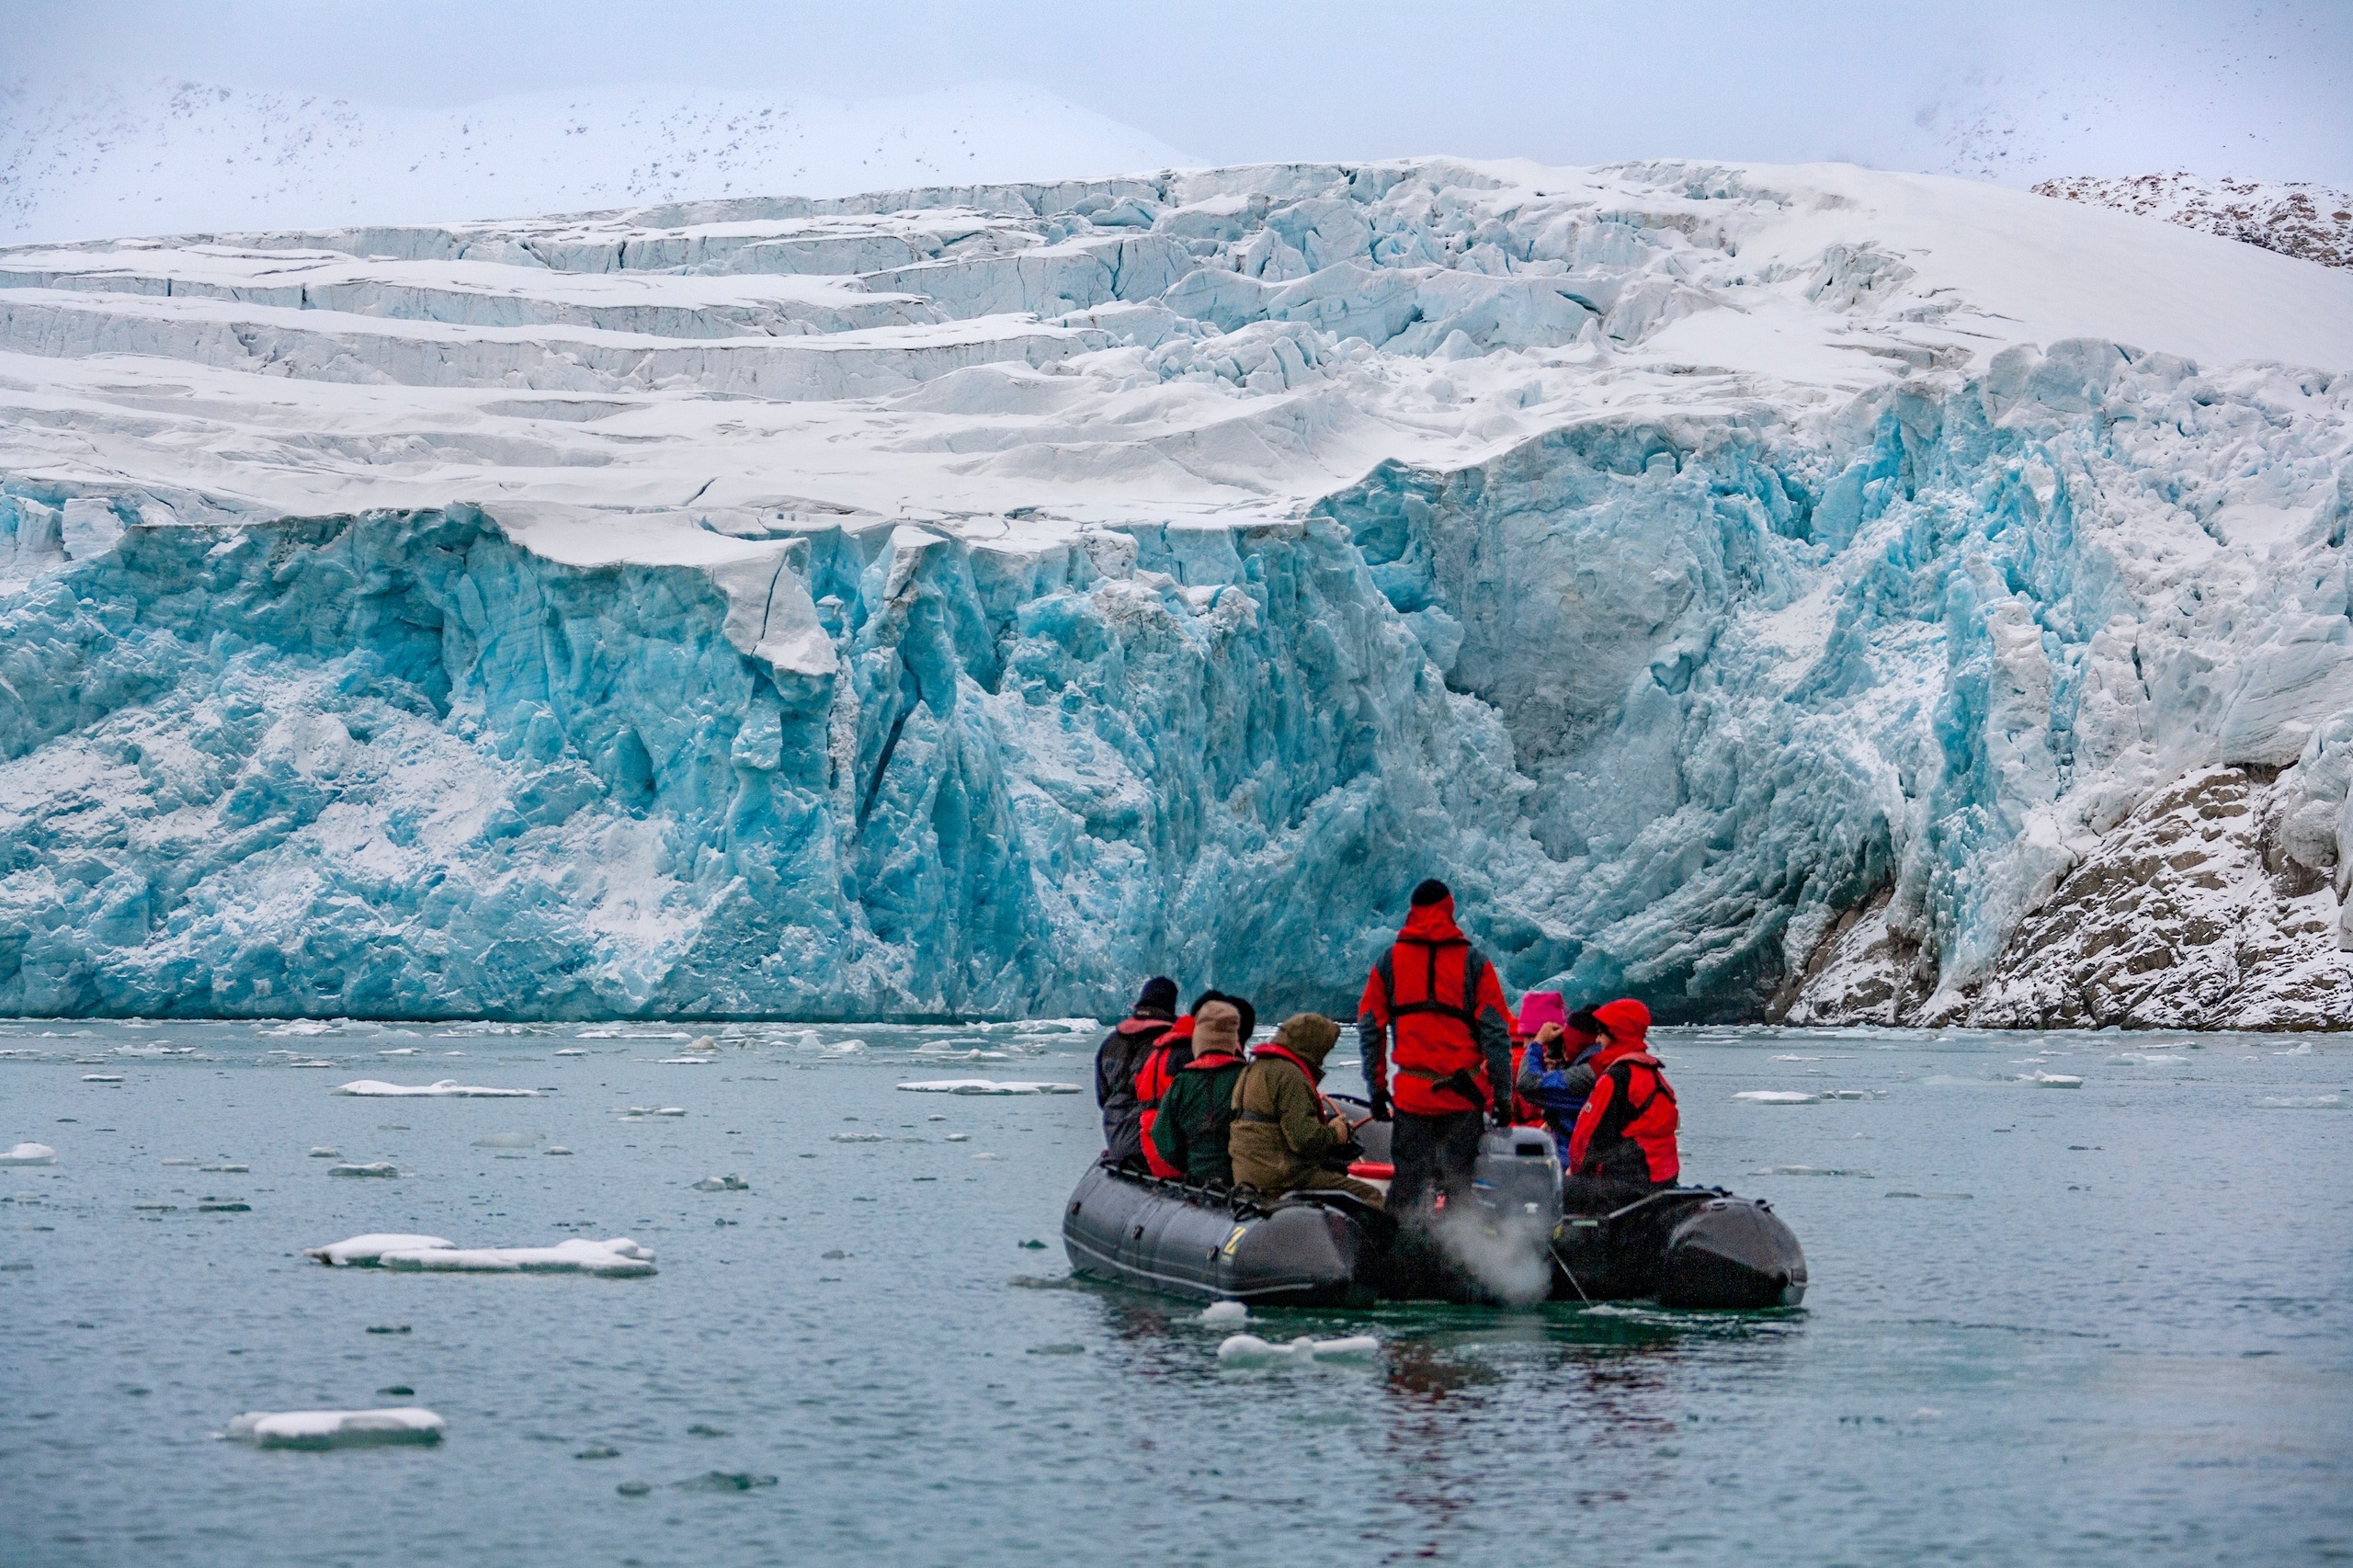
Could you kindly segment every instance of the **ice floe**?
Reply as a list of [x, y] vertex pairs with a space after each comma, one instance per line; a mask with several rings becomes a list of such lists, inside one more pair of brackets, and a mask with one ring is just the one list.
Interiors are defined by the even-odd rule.
[[108, 1084], [119, 1084], [124, 1081], [122, 1075], [118, 1074], [84, 1074], [81, 1081], [87, 1083]]
[[454, 1248], [455, 1244], [438, 1236], [404, 1233], [369, 1233], [321, 1247], [305, 1249], [305, 1256], [333, 1267], [374, 1267], [385, 1252], [428, 1248]]
[[308, 1152], [308, 1158], [340, 1159], [340, 1151], [329, 1146], [313, 1146]]
[[563, 1048], [556, 1051], [552, 1053], [555, 1057], [585, 1057], [590, 1053], [585, 1050], [581, 1048]]
[[397, 1165], [391, 1162], [374, 1162], [358, 1164], [339, 1164], [329, 1168], [327, 1174], [333, 1177], [363, 1178], [394, 1178], [401, 1175]]
[[444, 1435], [446, 1421], [435, 1412], [420, 1407], [392, 1407], [356, 1411], [320, 1410], [275, 1413], [250, 1412], [233, 1418], [224, 1435], [231, 1439], [250, 1442], [263, 1448], [321, 1449], [408, 1444], [437, 1444]]
[[1738, 1092], [1733, 1096], [1735, 1100], [1762, 1104], [1800, 1104], [1815, 1102], [1820, 1096], [1800, 1091], [1753, 1090]]
[[552, 1145], [542, 1151], [543, 1154], [548, 1155], [566, 1156], [574, 1154], [574, 1151], [568, 1147], [560, 1145]]
[[0, 1165], [20, 1166], [54, 1165], [57, 1152], [48, 1145], [33, 1142], [20, 1142], [0, 1155]]
[[1046, 1095], [1076, 1094], [1083, 1092], [1079, 1085], [1047, 1082], [996, 1081], [982, 1079], [948, 1079], [904, 1082], [895, 1085], [900, 1091], [970, 1095]]
[[574, 1237], [550, 1247], [461, 1248], [441, 1237], [370, 1233], [307, 1251], [304, 1255], [332, 1266], [371, 1266], [404, 1271], [511, 1273], [575, 1272], [610, 1277], [647, 1276], [655, 1273], [654, 1252], [626, 1237], [597, 1241]]
[[2335, 1109], [2343, 1108], [2344, 1096], [2338, 1093], [2303, 1096], [2278, 1096], [2258, 1097], [2255, 1103], [2260, 1108], [2277, 1108]]
[[690, 1185], [694, 1190], [708, 1192], [729, 1191], [750, 1191], [748, 1183], [736, 1175], [729, 1174], [724, 1176], [711, 1176]]
[[2083, 1086], [2084, 1078], [2075, 1075], [2052, 1074], [2039, 1071], [2033, 1074], [2031, 1081], [2042, 1087], [2060, 1089], [2078, 1089]]
[[358, 1080], [338, 1086], [334, 1092], [339, 1095], [369, 1097], [534, 1097], [537, 1091], [462, 1085], [452, 1079], [445, 1079], [427, 1085], [404, 1085], [372, 1080]]
[[1236, 1334], [1222, 1341], [1216, 1354], [1221, 1364], [1244, 1366], [1369, 1360], [1378, 1357], [1381, 1342], [1374, 1336], [1365, 1335], [1318, 1341], [1307, 1336], [1295, 1337], [1287, 1344], [1276, 1344], [1249, 1334]]

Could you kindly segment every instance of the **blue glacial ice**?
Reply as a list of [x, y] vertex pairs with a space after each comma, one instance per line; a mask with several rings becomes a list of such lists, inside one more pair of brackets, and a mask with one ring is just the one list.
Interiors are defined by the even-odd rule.
[[2083, 1020], [2299, 1026], [2353, 1006], [2353, 278], [2180, 230], [1955, 183], [1828, 169], [1293, 166], [449, 227], [261, 235], [0, 254], [0, 1012], [152, 1015], [1029, 1017], [1109, 1012], [1152, 971], [1341, 1013], [1414, 881], [1441, 874], [1513, 985], [1639, 993], [1670, 1017], [2011, 1020], [2057, 974]]

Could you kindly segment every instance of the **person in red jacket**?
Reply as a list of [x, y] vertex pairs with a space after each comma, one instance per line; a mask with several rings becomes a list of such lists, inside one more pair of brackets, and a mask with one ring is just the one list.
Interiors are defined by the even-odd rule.
[[1679, 1173], [1677, 1100], [1647, 1043], [1650, 1012], [1640, 1001], [1620, 998], [1591, 1010], [1602, 1031], [1602, 1048], [1592, 1061], [1596, 1082], [1572, 1130], [1568, 1151], [1573, 1175], [1564, 1187], [1564, 1200], [1573, 1210], [1589, 1211], [1677, 1182]]
[[[1364, 1071], [1374, 1119], [1392, 1121], [1392, 1149], [1394, 1175], [1386, 1208], [1410, 1223], [1427, 1217], [1435, 1187], [1447, 1193], [1449, 1203], [1469, 1198], [1483, 1124], [1508, 1125], [1511, 1118], [1511, 1016], [1494, 966], [1467, 939], [1455, 922], [1453, 897], [1445, 883], [1430, 879], [1413, 891], [1409, 915], [1392, 948], [1375, 965], [1360, 1001], [1358, 1026]], [[1394, 1065], [1394, 1102], [1389, 1079]]]
[[1239, 1039], [1245, 1046], [1256, 1026], [1255, 1007], [1248, 1001], [1211, 989], [1197, 998], [1187, 1014], [1179, 1017], [1148, 1053], [1135, 1078], [1135, 1094], [1139, 1106], [1142, 1152], [1151, 1174], [1169, 1180], [1184, 1176], [1184, 1172], [1163, 1157], [1153, 1136], [1162, 1100], [1174, 1083], [1176, 1074], [1192, 1063], [1197, 1016], [1202, 1007], [1213, 1002], [1228, 1003], [1238, 1012]]

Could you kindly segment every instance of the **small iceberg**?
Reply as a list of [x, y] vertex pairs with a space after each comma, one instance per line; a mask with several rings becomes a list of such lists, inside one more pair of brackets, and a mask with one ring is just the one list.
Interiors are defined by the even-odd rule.
[[0, 1154], [0, 1165], [23, 1166], [54, 1165], [57, 1152], [50, 1146], [34, 1142], [21, 1142]]
[[449, 1078], [426, 1085], [404, 1085], [372, 1080], [358, 1080], [337, 1086], [334, 1092], [338, 1095], [369, 1097], [536, 1097], [533, 1090], [466, 1085]]
[[375, 1267], [385, 1252], [428, 1248], [452, 1248], [456, 1244], [437, 1236], [404, 1233], [371, 1233], [356, 1236], [327, 1246], [305, 1249], [304, 1256], [332, 1267]]
[[1756, 1090], [1737, 1092], [1733, 1097], [1737, 1101], [1776, 1105], [1814, 1103], [1818, 1096], [1799, 1091]]
[[711, 1176], [691, 1184], [693, 1190], [708, 1192], [731, 1191], [750, 1191], [748, 1183], [736, 1175], [730, 1174], [723, 1176]]
[[1303, 1365], [1334, 1361], [1364, 1361], [1377, 1358], [1381, 1343], [1375, 1336], [1364, 1335], [1319, 1341], [1302, 1335], [1280, 1346], [1249, 1334], [1236, 1334], [1222, 1341], [1216, 1354], [1221, 1365], [1256, 1366], [1285, 1364]]
[[442, 1237], [372, 1233], [306, 1251], [304, 1255], [334, 1267], [376, 1267], [400, 1271], [503, 1273], [583, 1273], [612, 1278], [649, 1276], [656, 1272], [654, 1252], [627, 1237], [599, 1241], [574, 1238], [547, 1248], [460, 1248]]
[[586, 1057], [589, 1053], [586, 1050], [579, 1048], [564, 1048], [554, 1051], [551, 1054], [556, 1057]]
[[400, 1174], [397, 1165], [391, 1162], [375, 1162], [360, 1164], [339, 1164], [330, 1167], [327, 1173], [331, 1177], [372, 1178], [396, 1178]]
[[118, 1074], [88, 1074], [82, 1076], [82, 1081], [85, 1083], [107, 1084], [121, 1084], [124, 1080], [122, 1075]]
[[242, 1414], [232, 1420], [224, 1437], [267, 1449], [326, 1449], [393, 1445], [431, 1445], [441, 1440], [447, 1425], [438, 1414], [421, 1407], [392, 1407], [359, 1411], [308, 1411]]
[[900, 1091], [970, 1095], [1055, 1095], [1082, 1093], [1081, 1085], [1073, 1084], [1040, 1082], [996, 1081], [982, 1079], [948, 1079], [904, 1082], [895, 1085]]
[[2033, 1075], [2031, 1081], [2042, 1087], [2060, 1089], [2078, 1089], [2083, 1086], [2084, 1080], [2080, 1076], [2045, 1073], [2038, 1070]]

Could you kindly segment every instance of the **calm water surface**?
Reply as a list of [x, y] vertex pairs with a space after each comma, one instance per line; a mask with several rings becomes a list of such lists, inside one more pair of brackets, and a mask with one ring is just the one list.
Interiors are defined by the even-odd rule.
[[[1260, 1314], [1262, 1335], [1378, 1335], [1377, 1365], [1227, 1371], [1191, 1306], [1069, 1282], [1057, 1228], [1062, 1201], [1097, 1142], [1090, 1097], [983, 1098], [895, 1092], [901, 1080], [962, 1075], [1089, 1082], [1092, 1029], [723, 1028], [712, 1064], [664, 1063], [691, 1041], [654, 1028], [25, 1025], [1, 1026], [0, 1142], [53, 1145], [54, 1167], [0, 1169], [0, 1556], [11, 1564], [1343, 1562], [2285, 1563], [2353, 1556], [2353, 1240], [2348, 1044], [2261, 1038], [1675, 1031], [1660, 1042], [1684, 1106], [1687, 1174], [1769, 1197], [1806, 1244], [1815, 1286], [1802, 1312], [1739, 1315], [1570, 1307]], [[320, 1267], [300, 1249], [369, 1231], [419, 1231], [481, 1246], [630, 1234], [658, 1251], [654, 1278], [427, 1276]], [[212, 1437], [242, 1410], [425, 1403], [449, 1423], [438, 1449], [266, 1453]], [[330, 1093], [358, 1076], [547, 1089], [534, 1100], [379, 1100]], [[396, 1180], [331, 1179], [313, 1145], [403, 1167]], [[1859, 1093], [1798, 1105], [1737, 1100], [1756, 1090]], [[500, 1133], [539, 1137], [574, 1154], [477, 1143]], [[696, 1179], [732, 1172], [750, 1191], [697, 1192]]]

